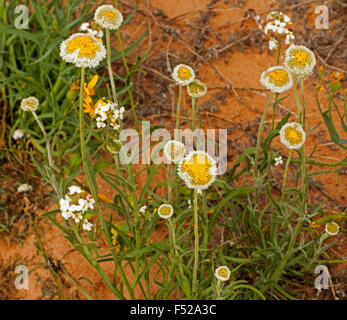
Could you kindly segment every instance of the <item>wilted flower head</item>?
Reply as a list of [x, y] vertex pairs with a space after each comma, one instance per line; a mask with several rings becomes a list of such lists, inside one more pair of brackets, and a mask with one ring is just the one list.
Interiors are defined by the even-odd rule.
[[314, 53], [310, 50], [304, 46], [291, 45], [286, 51], [285, 56], [285, 60], [284, 65], [288, 68], [290, 72], [297, 76], [300, 79], [304, 79], [309, 76], [312, 72], [316, 64], [316, 59]]
[[215, 271], [215, 275], [218, 280], [223, 281], [228, 281], [230, 278], [230, 271], [228, 267], [226, 266], [219, 266]]
[[95, 22], [102, 27], [105, 28], [113, 30], [114, 29], [118, 29], [121, 25], [123, 21], [123, 17], [120, 11], [116, 9], [111, 5], [103, 5], [98, 7], [95, 13], [94, 18]]
[[173, 208], [170, 204], [162, 204], [158, 209], [158, 214], [161, 218], [166, 219], [170, 218], [173, 214], [174, 211]]
[[200, 192], [205, 189], [206, 189], [215, 181], [217, 172], [216, 161], [209, 155], [205, 152], [201, 151], [192, 151], [184, 158], [180, 162], [178, 168], [178, 174], [185, 183], [189, 188], [196, 189]]
[[101, 61], [106, 57], [106, 50], [103, 44], [98, 41], [92, 34], [77, 33], [72, 35], [66, 40], [61, 43], [60, 48], [60, 56], [66, 61], [74, 64], [78, 67], [82, 67], [89, 68], [98, 66]]
[[292, 149], [299, 149], [304, 144], [306, 137], [306, 136], [305, 132], [300, 124], [295, 122], [285, 124], [281, 129], [280, 132], [280, 139], [281, 141], [287, 148]]
[[185, 153], [185, 147], [183, 143], [179, 141], [173, 140], [169, 140], [171, 141], [168, 141], [164, 148], [164, 152], [167, 159], [172, 162], [176, 163], [178, 162], [184, 157]]
[[261, 84], [265, 86], [265, 87], [273, 92], [277, 93], [281, 93], [286, 91], [290, 89], [291, 88], [293, 84], [293, 80], [291, 75], [289, 71], [285, 68], [281, 66], [277, 66], [273, 67], [270, 67], [269, 69], [262, 73], [260, 80]]
[[202, 82], [197, 79], [196, 79], [190, 83], [187, 87], [188, 94], [192, 97], [195, 98], [201, 97], [207, 94], [207, 87], [205, 83]]
[[22, 139], [24, 136], [24, 130], [22, 129], [16, 129], [13, 134], [12, 138], [15, 140]]
[[337, 234], [338, 234], [339, 230], [339, 225], [337, 223], [333, 222], [329, 222], [328, 224], [327, 222], [325, 229], [326, 233], [327, 233], [331, 236], [333, 236]]
[[20, 186], [19, 184], [17, 191], [18, 193], [31, 191], [33, 189], [31, 185], [27, 184], [21, 184]]
[[182, 64], [178, 64], [174, 69], [172, 75], [173, 79], [175, 80], [177, 84], [184, 86], [189, 85], [195, 78], [195, 73], [193, 69], [189, 66]]
[[20, 107], [21, 107], [23, 111], [29, 111], [33, 112], [37, 110], [39, 103], [38, 99], [35, 97], [28, 97], [30, 98], [22, 99]]

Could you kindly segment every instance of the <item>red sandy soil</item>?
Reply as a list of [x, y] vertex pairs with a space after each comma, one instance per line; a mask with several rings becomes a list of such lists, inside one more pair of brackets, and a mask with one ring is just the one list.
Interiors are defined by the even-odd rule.
[[[199, 103], [204, 104], [217, 93], [225, 94], [225, 101], [217, 106], [218, 110], [212, 114], [204, 115], [203, 123], [205, 128], [227, 128], [236, 123], [244, 126], [261, 116], [267, 100], [268, 94], [259, 82], [260, 74], [269, 67], [275, 64], [275, 57], [266, 50], [261, 52], [251, 47], [241, 51], [235, 48], [232, 52], [227, 51], [209, 62], [198, 59], [194, 67], [197, 72], [198, 78], [208, 85], [209, 93]], [[174, 65], [170, 60], [177, 54], [188, 55], [193, 54], [182, 42], [172, 39], [166, 42], [156, 38], [160, 31], [158, 18], [151, 13], [160, 8], [169, 19], [173, 19], [175, 27], [181, 32], [184, 40], [187, 36], [189, 23], [199, 15], [201, 11], [206, 11], [210, 0], [146, 0], [141, 2], [140, 9], [147, 15], [147, 19], [143, 21], [143, 15], [137, 17], [138, 24], [129, 26], [122, 31], [126, 43], [130, 43], [144, 31], [146, 27], [151, 26], [151, 33], [142, 46], [143, 51], [150, 49], [150, 57], [159, 54], [164, 54], [169, 51], [166, 74], [158, 75], [158, 82], [162, 76], [169, 77]], [[31, 226], [22, 246], [10, 240], [13, 235], [3, 236], [0, 240], [0, 261], [3, 265], [22, 260], [30, 268], [29, 290], [9, 290], [8, 299], [47, 299], [51, 297], [47, 294], [42, 296], [44, 288], [55, 288], [47, 279], [51, 278], [50, 273], [43, 266], [43, 261], [35, 246], [36, 239]], [[40, 215], [53, 207], [50, 205], [46, 208], [35, 211], [36, 220], [39, 225], [40, 233], [47, 252], [56, 261], [60, 261], [74, 278], [88, 277], [93, 283], [100, 299], [114, 299], [112, 293], [107, 289], [99, 275], [70, 244], [63, 236], [62, 232]], [[226, 39], [231, 32], [241, 30], [245, 31], [258, 27], [253, 19], [244, 19], [246, 10], [251, 9], [265, 18], [267, 12], [277, 9], [273, 1], [248, 0], [241, 6], [232, 6], [226, 1], [219, 1], [213, 8], [214, 15], [209, 19], [209, 25], [220, 32]], [[330, 139], [326, 129], [322, 123], [317, 131], [326, 130], [321, 136], [309, 135], [307, 142], [307, 155], [311, 152], [315, 144], [318, 144], [314, 159], [324, 162], [335, 162], [344, 158], [347, 154], [341, 147], [333, 151], [324, 143]], [[324, 194], [320, 194], [322, 200], [328, 200], [326, 207], [327, 212], [340, 212], [338, 206], [345, 203], [346, 191], [342, 194], [335, 174], [326, 174], [317, 178], [325, 184]], [[307, 104], [306, 118], [307, 128], [313, 128], [321, 119], [314, 97], [314, 89], [318, 80], [312, 77], [305, 82], [305, 97]], [[288, 98], [282, 102], [282, 107], [277, 111], [277, 119], [281, 119], [288, 111], [294, 112], [290, 120], [295, 120], [297, 110], [291, 93]], [[340, 234], [337, 238], [339, 244], [335, 248], [339, 255], [339, 259], [346, 259], [346, 252], [345, 236]], [[112, 199], [113, 191], [102, 180], [98, 179], [99, 192], [107, 195]], [[252, 109], [239, 102], [231, 89], [226, 89], [229, 80], [239, 95]], [[155, 241], [166, 237], [166, 229], [159, 226], [154, 236]], [[276, 138], [273, 145], [283, 156], [287, 156], [287, 151]], [[232, 141], [242, 137], [243, 130], [235, 130], [228, 136]], [[308, 24], [314, 25], [314, 5], [309, 10]], [[105, 264], [104, 268], [107, 275], [112, 275], [112, 266]], [[295, 16], [290, 16], [294, 22], [293, 28], [294, 32], [304, 27], [301, 25], [295, 25]], [[216, 43], [216, 38], [212, 36], [207, 42], [212, 48]], [[169, 127], [173, 127], [174, 119], [166, 119], [165, 124]], [[345, 191], [347, 187], [346, 176], [342, 174], [342, 183]], [[91, 293], [90, 286], [84, 279], [80, 282]], [[322, 105], [326, 105], [327, 97], [321, 92]], [[336, 270], [345, 270], [347, 264], [339, 264]], [[65, 289], [66, 294], [71, 293], [75, 288]], [[184, 100], [184, 105], [189, 109], [189, 102]], [[273, 167], [281, 173], [284, 168]], [[223, 76], [216, 74], [216, 67]], [[312, 172], [320, 168], [308, 168]], [[155, 71], [146, 69], [149, 74]], [[270, 111], [267, 120], [271, 121]], [[236, 157], [228, 164], [231, 166]], [[140, 291], [136, 297], [141, 298]], [[285, 111], [280, 115], [280, 109]], [[58, 298], [53, 293], [52, 298]], [[283, 62], [283, 53], [280, 61]]]

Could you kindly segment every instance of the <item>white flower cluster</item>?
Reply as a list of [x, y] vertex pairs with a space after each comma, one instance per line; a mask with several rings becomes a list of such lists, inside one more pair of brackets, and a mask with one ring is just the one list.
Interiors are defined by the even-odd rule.
[[67, 193], [64, 198], [60, 199], [59, 203], [63, 218], [67, 221], [70, 217], [76, 223], [82, 222], [82, 228], [87, 231], [91, 231], [93, 225], [84, 217], [85, 214], [88, 209], [94, 209], [94, 205], [95, 201], [89, 193], [85, 198], [84, 196], [85, 192], [81, 188], [77, 186], [70, 186]]
[[115, 103], [99, 103], [95, 110], [95, 114], [99, 117], [96, 118], [98, 128], [102, 128], [106, 127], [107, 118], [108, 119], [110, 119], [110, 124], [112, 128], [116, 130], [120, 127], [118, 123], [117, 122], [118, 119], [123, 119], [125, 110], [124, 107], [117, 109], [117, 104]]
[[[265, 34], [267, 34], [269, 30], [275, 33], [280, 35], [285, 34], [285, 43], [288, 45], [294, 41], [295, 37], [292, 31], [291, 31], [287, 28], [291, 23], [291, 21], [289, 17], [281, 12], [272, 11], [267, 17], [268, 22], [269, 21], [265, 26], [264, 31]], [[269, 41], [269, 49], [271, 50], [275, 48], [277, 48], [278, 44], [277, 40], [271, 37]]]
[[82, 23], [80, 27], [80, 31], [84, 32], [86, 31], [90, 34], [96, 37], [101, 38], [103, 37], [103, 31], [93, 30], [95, 29], [90, 28], [90, 24], [86, 22], [87, 23]]

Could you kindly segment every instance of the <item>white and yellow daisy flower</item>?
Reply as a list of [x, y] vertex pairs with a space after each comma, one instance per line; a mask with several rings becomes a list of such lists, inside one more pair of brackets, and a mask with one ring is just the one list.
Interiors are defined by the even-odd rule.
[[302, 127], [299, 123], [293, 122], [285, 124], [281, 129], [280, 132], [280, 138], [281, 142], [288, 148], [291, 149], [297, 149], [301, 148], [304, 143], [306, 139], [306, 134]]
[[103, 44], [99, 41], [91, 34], [77, 33], [72, 35], [66, 40], [61, 43], [60, 48], [60, 54], [62, 58], [66, 61], [74, 64], [78, 67], [82, 67], [89, 68], [98, 66], [101, 61], [106, 57], [106, 50]]
[[339, 230], [340, 229], [338, 224], [332, 221], [332, 222], [327, 223], [325, 229], [326, 233], [330, 235], [330, 236], [334, 236], [334, 235], [338, 234]]
[[28, 97], [30, 98], [23, 99], [20, 106], [23, 111], [29, 111], [33, 112], [36, 111], [39, 105], [39, 102], [37, 98], [35, 97]]
[[178, 64], [174, 69], [172, 75], [173, 79], [175, 80], [177, 84], [184, 86], [186, 86], [190, 84], [195, 78], [195, 73], [193, 69], [189, 66], [182, 64]]
[[285, 60], [284, 65], [288, 68], [290, 72], [297, 76], [300, 79], [304, 79], [311, 74], [316, 64], [316, 59], [314, 53], [310, 50], [304, 46], [291, 45], [286, 51], [285, 56]]
[[269, 69], [262, 73], [260, 80], [261, 84], [271, 91], [276, 93], [280, 93], [284, 92], [288, 90], [292, 87], [293, 83], [293, 80], [289, 70], [284, 67], [280, 66], [273, 66], [275, 67], [270, 67]]
[[215, 271], [215, 275], [218, 280], [223, 281], [228, 281], [230, 278], [230, 271], [228, 267], [226, 266], [219, 266]]
[[197, 189], [201, 193], [202, 190], [206, 189], [215, 181], [217, 172], [216, 161], [209, 155], [203, 151], [191, 151], [186, 157], [181, 160], [178, 166], [178, 174], [188, 187], [192, 189]]
[[198, 98], [203, 96], [206, 95], [207, 91], [207, 87], [205, 83], [202, 82], [197, 79], [196, 79], [190, 83], [187, 87], [187, 90], [189, 95], [194, 98]]
[[170, 161], [174, 163], [177, 163], [184, 157], [185, 153], [185, 147], [183, 143], [179, 141], [173, 140], [169, 140], [166, 144], [164, 148], [164, 152], [167, 159]]
[[118, 29], [121, 25], [123, 21], [123, 16], [120, 11], [116, 9], [111, 5], [101, 5], [103, 6], [99, 6], [95, 12], [94, 19], [96, 23], [100, 26], [111, 30]]
[[159, 206], [158, 210], [158, 214], [161, 218], [166, 219], [170, 218], [173, 214], [174, 212], [173, 207], [169, 204], [163, 204]]

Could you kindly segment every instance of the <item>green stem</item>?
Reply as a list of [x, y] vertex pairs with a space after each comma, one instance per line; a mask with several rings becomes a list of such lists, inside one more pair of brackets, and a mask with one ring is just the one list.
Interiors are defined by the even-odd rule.
[[[119, 264], [117, 258], [112, 242], [110, 232], [100, 208], [99, 200], [95, 184], [94, 184], [92, 179], [92, 175], [89, 168], [87, 164], [86, 150], [85, 143], [84, 118], [83, 104], [84, 94], [85, 72], [85, 68], [81, 67], [81, 81], [79, 101], [79, 115], [80, 135], [81, 153], [83, 166], [87, 179], [89, 188], [92, 196], [95, 201], [95, 207], [98, 218], [100, 222], [105, 235], [105, 237], [112, 254], [114, 262], [120, 272], [121, 276], [127, 287], [129, 293], [132, 299], [134, 298], [133, 289], [132, 291], [130, 287], [126, 277], [122, 268]], [[112, 292], [116, 293], [118, 291], [116, 289], [107, 277], [106, 277], [108, 281], [106, 283]], [[100, 274], [101, 267], [95, 261], [95, 266], [98, 270]]]
[[[279, 64], [280, 55], [281, 51], [281, 36], [279, 33], [278, 38], [277, 55], [276, 62], [277, 67]], [[273, 108], [272, 119], [272, 130], [274, 130], [275, 119], [276, 107], [278, 105], [274, 104], [273, 103], [272, 110]], [[276, 93], [275, 100], [276, 102], [280, 93]]]
[[273, 93], [271, 92], [265, 109], [262, 116], [258, 131], [257, 142], [256, 149], [254, 169], [255, 177], [257, 177], [258, 171], [258, 161], [261, 144], [261, 138], [264, 126], [265, 120], [271, 101], [272, 101]]
[[176, 129], [179, 129], [180, 119], [180, 111], [182, 96], [182, 87], [183, 86], [179, 85], [179, 94], [177, 106], [176, 124]]
[[293, 75], [293, 91], [294, 97], [297, 107], [298, 110], [299, 122], [302, 123], [302, 111], [301, 106], [298, 95], [297, 90], [297, 79], [295, 75]]
[[112, 93], [114, 102], [118, 105], [118, 101], [116, 89], [114, 80], [112, 67], [111, 62], [111, 53], [110, 36], [110, 32], [108, 28], [106, 28], [106, 37], [107, 55], [107, 60], [108, 70], [111, 86]]
[[192, 101], [192, 130], [195, 131], [196, 125], [196, 100], [193, 96]]
[[217, 295], [216, 300], [221, 300], [221, 287], [222, 283], [221, 280], [217, 280], [217, 289], [216, 287]]
[[172, 221], [172, 218], [169, 218], [168, 221], [169, 229], [171, 236], [172, 243], [174, 256], [175, 256], [175, 260], [177, 261], [179, 271], [181, 278], [182, 283], [183, 281], [183, 285], [182, 285], [185, 295], [186, 298], [189, 299], [190, 295], [189, 283], [187, 281], [183, 270], [182, 263], [177, 250], [176, 239], [175, 227]]
[[130, 87], [128, 91], [130, 101], [134, 119], [136, 126], [137, 124], [137, 116], [134, 103], [132, 89], [132, 82], [130, 77], [129, 76], [130, 72], [129, 69], [124, 52], [124, 50], [121, 36], [119, 27], [116, 31], [120, 49], [120, 51], [125, 69], [126, 69], [127, 77], [127, 81], [129, 81]]
[[197, 193], [197, 189], [194, 189], [194, 231], [195, 239], [194, 258], [193, 275], [192, 290], [194, 295], [197, 296], [197, 275], [199, 259], [199, 244], [198, 217], [198, 212]]
[[289, 153], [285, 168], [284, 176], [282, 188], [282, 193], [281, 202], [283, 202], [285, 198], [286, 181], [287, 179], [288, 170], [292, 155], [292, 148], [291, 150], [290, 148]]
[[279, 33], [278, 37], [278, 41], [277, 52], [276, 65], [279, 65], [279, 62], [281, 50], [281, 36]]
[[62, 198], [62, 195], [58, 186], [55, 175], [53, 165], [54, 167], [54, 164], [51, 152], [51, 147], [50, 140], [46, 131], [42, 123], [35, 112], [36, 111], [32, 111], [32, 113], [34, 117], [40, 128], [45, 140], [46, 144], [47, 155], [50, 169], [51, 169], [51, 176], [53, 184], [53, 187], [55, 191], [59, 198]]

